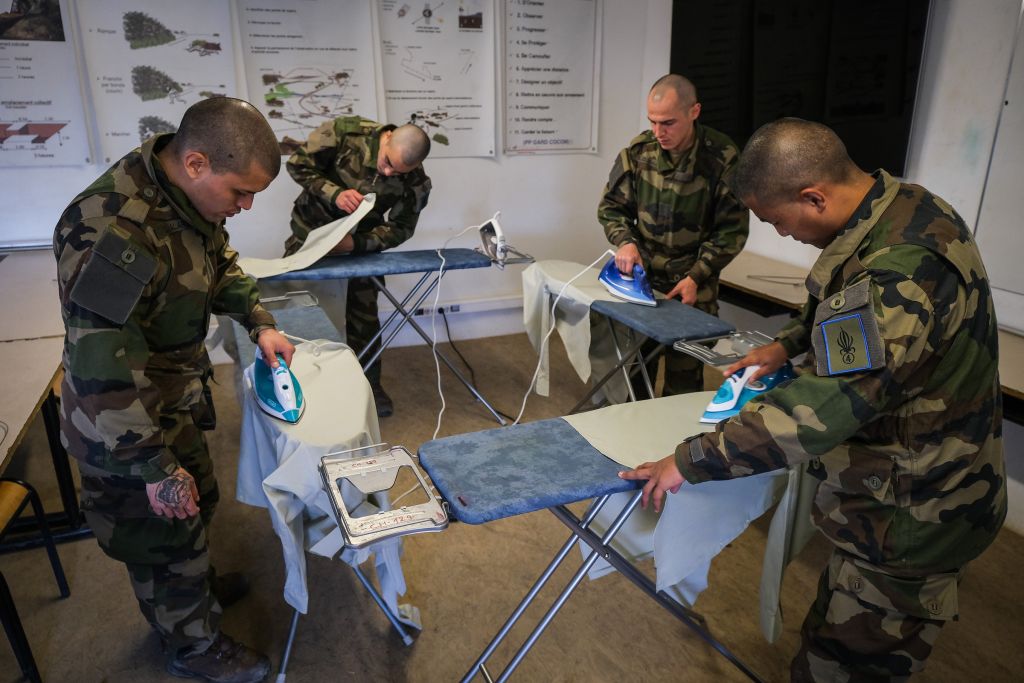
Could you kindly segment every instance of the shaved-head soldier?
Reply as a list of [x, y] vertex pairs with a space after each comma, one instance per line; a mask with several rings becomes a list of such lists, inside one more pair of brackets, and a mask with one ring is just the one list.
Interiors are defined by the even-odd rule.
[[779, 233], [822, 250], [807, 279], [808, 299], [801, 316], [786, 326], [771, 344], [755, 349], [727, 370], [759, 365], [755, 379], [806, 352], [796, 378], [752, 400], [712, 433], [689, 437], [669, 456], [620, 476], [646, 481], [643, 500], [660, 508], [666, 491], [677, 491], [682, 483], [741, 477], [803, 464], [818, 483], [812, 511], [814, 523], [835, 547], [801, 631], [802, 645], [791, 666], [792, 681], [850, 681], [901, 680], [922, 670], [943, 625], [958, 617], [957, 587], [969, 563], [994, 540], [1007, 512], [996, 322], [990, 285], [971, 231], [950, 205], [920, 186], [900, 182], [882, 170], [867, 174], [851, 161], [841, 140], [827, 126], [797, 119], [785, 119], [760, 127], [745, 147], [732, 181], [735, 191], [751, 210]]
[[173, 675], [212, 681], [260, 681], [269, 673], [270, 660], [219, 631], [220, 611], [245, 595], [248, 584], [239, 573], [217, 574], [211, 565], [206, 540], [220, 494], [203, 430], [212, 429], [214, 412], [205, 386], [213, 371], [204, 345], [211, 312], [230, 316], [245, 326], [267, 359], [280, 352], [289, 363], [295, 348], [275, 329], [273, 317], [259, 304], [256, 283], [238, 269], [223, 221], [252, 207], [255, 195], [266, 188], [281, 169], [276, 137], [263, 117], [250, 103], [231, 98], [210, 98], [187, 109], [176, 134], [158, 134], [124, 157], [70, 203], [53, 233], [65, 336], [60, 422], [62, 443], [81, 469], [83, 513], [104, 553], [125, 565], [141, 611], [160, 638], [167, 654], [166, 669]]
[[[656, 81], [647, 95], [647, 111], [651, 129], [635, 137], [617, 156], [598, 208], [598, 218], [610, 243], [616, 248], [615, 262], [622, 273], [632, 274], [634, 265], [642, 265], [654, 290], [716, 316], [719, 272], [740, 252], [747, 238], [749, 215], [730, 189], [724, 177], [737, 161], [738, 148], [727, 136], [697, 122], [701, 108], [694, 85], [682, 75], [669, 74]], [[664, 396], [703, 389], [703, 366], [695, 359], [670, 348], [665, 354]], [[656, 377], [657, 359], [648, 368], [649, 377]], [[646, 397], [646, 390], [635, 386], [641, 397]], [[655, 345], [652, 341], [644, 350], [645, 356]]]
[[[383, 125], [356, 116], [337, 118], [320, 125], [286, 163], [288, 173], [302, 188], [291, 215], [291, 235], [285, 243], [285, 255], [292, 254], [302, 246], [311, 231], [355, 212], [366, 194], [375, 193], [374, 207], [333, 250], [334, 254], [357, 254], [378, 252], [398, 246], [412, 237], [421, 212], [427, 204], [432, 183], [421, 166], [431, 147], [430, 138], [416, 125]], [[328, 315], [339, 329], [345, 329], [347, 343], [358, 355], [364, 351], [380, 330], [376, 289], [369, 278], [351, 278], [346, 281], [348, 289], [340, 289], [337, 282], [309, 283]], [[382, 417], [393, 414], [393, 402], [381, 385], [381, 358], [365, 371], [372, 389], [378, 415]], [[379, 339], [365, 357], [370, 357], [380, 344]]]

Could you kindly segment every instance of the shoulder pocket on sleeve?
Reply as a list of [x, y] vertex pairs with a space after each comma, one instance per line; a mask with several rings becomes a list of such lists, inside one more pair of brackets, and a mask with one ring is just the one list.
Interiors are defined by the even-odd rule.
[[881, 336], [871, 301], [871, 281], [865, 279], [824, 299], [816, 308], [812, 336], [816, 362], [816, 373], [820, 376], [831, 376], [853, 372], [874, 370], [884, 365], [884, 350]]
[[93, 246], [89, 259], [79, 275], [71, 291], [70, 298], [77, 305], [120, 325], [125, 323], [138, 301], [144, 288], [156, 272], [156, 260], [146, 249], [132, 242], [111, 225], [104, 232]]

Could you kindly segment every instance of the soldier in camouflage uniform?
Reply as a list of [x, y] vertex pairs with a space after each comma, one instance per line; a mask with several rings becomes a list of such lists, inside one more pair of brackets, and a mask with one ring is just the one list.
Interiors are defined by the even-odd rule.
[[922, 669], [943, 623], [958, 617], [957, 588], [967, 564], [993, 541], [1007, 513], [996, 322], [987, 275], [969, 228], [948, 204], [920, 186], [900, 183], [881, 170], [869, 175], [852, 164], [841, 141], [824, 125], [785, 118], [758, 130], [745, 148], [732, 183], [752, 212], [781, 233], [823, 249], [807, 279], [809, 298], [802, 315], [783, 329], [773, 343], [755, 350], [728, 370], [759, 364], [757, 376], [778, 369], [786, 359], [807, 351], [797, 378], [752, 401], [712, 433], [690, 437], [670, 456], [621, 475], [630, 479], [648, 479], [643, 496], [658, 508], [666, 491], [676, 491], [682, 483], [747, 476], [805, 462], [819, 482], [813, 510], [815, 524], [836, 546], [802, 630], [802, 646], [792, 665], [793, 680], [856, 681], [905, 677]]
[[234, 265], [238, 254], [229, 246], [223, 220], [251, 207], [254, 194], [266, 188], [281, 167], [275, 135], [256, 109], [239, 99], [215, 98], [198, 103], [187, 110], [177, 133], [158, 135], [124, 157], [70, 203], [53, 233], [65, 334], [61, 411], [61, 438], [66, 449], [78, 461], [82, 482], [82, 509], [104, 553], [126, 565], [140, 608], [169, 651], [168, 672], [181, 676], [238, 681], [262, 680], [269, 671], [269, 659], [219, 632], [220, 604], [240, 597], [241, 587], [213, 574], [207, 550], [209, 527], [219, 495], [202, 428], [209, 428], [210, 407], [204, 398], [204, 386], [212, 371], [204, 343], [211, 313], [227, 314], [244, 325], [269, 359], [280, 353], [289, 361], [294, 348], [274, 327], [274, 318], [259, 304], [256, 284]]
[[[748, 233], [749, 214], [722, 179], [737, 161], [738, 149], [728, 137], [696, 122], [701, 108], [694, 85], [682, 76], [670, 74], [659, 79], [650, 90], [646, 106], [652, 129], [637, 136], [617, 157], [597, 213], [609, 241], [617, 248], [616, 263], [621, 272], [630, 273], [637, 262], [644, 268], [655, 290], [716, 316], [719, 272], [743, 249]], [[664, 395], [673, 395], [703, 388], [703, 367], [696, 359], [670, 349], [666, 353]], [[650, 376], [655, 378], [656, 362], [649, 365]], [[645, 355], [656, 345], [644, 347]]]
[[[427, 204], [432, 183], [420, 165], [429, 153], [430, 140], [419, 127], [409, 124], [400, 127], [379, 124], [356, 116], [336, 118], [321, 125], [286, 163], [290, 176], [304, 188], [295, 202], [291, 219], [292, 234], [285, 243], [285, 255], [293, 253], [303, 244], [310, 231], [355, 212], [365, 193], [376, 193], [374, 207], [332, 252], [357, 254], [378, 252], [398, 246], [412, 237], [421, 212]], [[369, 278], [350, 278], [347, 283], [345, 322], [334, 321], [337, 326], [345, 328], [347, 344], [360, 354], [380, 330], [376, 289]], [[381, 385], [381, 364], [379, 360], [365, 372], [372, 387], [379, 417], [392, 414], [392, 403]], [[379, 346], [379, 341], [367, 353], [367, 359]]]

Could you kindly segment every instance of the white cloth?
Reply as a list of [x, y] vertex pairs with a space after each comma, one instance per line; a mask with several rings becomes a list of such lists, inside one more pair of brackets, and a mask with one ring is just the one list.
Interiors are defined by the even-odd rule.
[[[548, 397], [550, 380], [548, 348], [541, 343], [551, 327], [552, 304], [565, 284], [584, 271], [564, 292], [554, 312], [556, 329], [562, 341], [571, 364], [583, 382], [603, 377], [618, 361], [613, 340], [604, 320], [591, 320], [590, 307], [595, 300], [616, 301], [598, 280], [599, 270], [568, 261], [547, 260], [534, 263], [523, 271], [524, 326], [533, 347], [538, 351], [540, 368], [535, 388], [537, 394]], [[622, 375], [615, 375], [605, 384], [601, 393], [613, 403], [624, 401], [628, 393]], [[641, 338], [637, 333], [616, 323], [616, 332], [624, 345], [635, 343]]]
[[307, 268], [325, 256], [347, 235], [353, 230], [367, 213], [372, 209], [375, 202], [375, 193], [366, 194], [354, 213], [320, 227], [310, 232], [303, 244], [296, 252], [288, 256], [272, 259], [262, 259], [250, 257], [239, 258], [237, 264], [247, 274], [257, 279], [269, 277]]
[[[373, 555], [382, 596], [395, 615], [406, 614], [410, 608], [397, 605], [397, 597], [405, 592], [406, 587], [400, 561], [400, 539], [391, 539], [357, 551], [343, 546], [343, 539], [318, 469], [321, 457], [329, 453], [380, 443], [378, 420], [370, 388], [352, 351], [344, 344], [322, 340], [297, 345], [291, 368], [304, 392], [306, 407], [301, 420], [294, 425], [272, 418], [260, 409], [251, 390], [252, 365], [248, 366], [242, 400], [242, 428], [236, 498], [243, 503], [268, 508], [274, 529], [281, 541], [286, 570], [285, 599], [292, 607], [305, 614], [309, 606], [304, 549], [331, 559], [341, 551], [341, 559], [354, 567]], [[377, 511], [375, 504], [386, 510], [386, 496], [378, 496], [376, 501], [369, 501], [353, 488], [347, 488], [342, 492], [350, 511], [357, 516]], [[402, 619], [418, 628], [417, 621]]]
[[[813, 534], [808, 495], [814, 485], [804, 480], [800, 467], [732, 480], [704, 482], [698, 485], [684, 483], [677, 494], [667, 496], [661, 515], [637, 507], [611, 545], [620, 553], [634, 561], [654, 555], [656, 567], [656, 586], [684, 605], [692, 606], [700, 593], [707, 588], [711, 559], [783, 496], [771, 524], [762, 573], [760, 618], [763, 635], [772, 643], [781, 632], [782, 616], [778, 604], [784, 568]], [[635, 468], [644, 462], [658, 460], [672, 453], [684, 438], [708, 430], [697, 421], [715, 392], [699, 392], [612, 406], [563, 418], [597, 450], [627, 468]], [[633, 494], [627, 491], [610, 499], [593, 523], [594, 532], [602, 534]], [[592, 579], [610, 572], [612, 567], [599, 559], [590, 573]], [[590, 548], [580, 544], [585, 556]]]

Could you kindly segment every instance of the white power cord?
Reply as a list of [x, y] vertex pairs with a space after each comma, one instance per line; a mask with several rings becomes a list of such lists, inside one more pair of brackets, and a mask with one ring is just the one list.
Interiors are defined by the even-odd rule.
[[538, 352], [539, 358], [529, 386], [524, 395], [520, 411], [512, 425], [518, 425], [523, 415], [528, 399], [535, 386], [545, 354], [548, 341], [556, 326], [555, 311], [558, 303], [569, 286], [589, 271], [607, 256], [616, 256], [612, 249], [607, 249], [587, 266], [563, 285], [551, 305], [551, 326], [543, 338]]
[[436, 250], [441, 262], [438, 274], [437, 285], [431, 313], [431, 334], [432, 338], [431, 349], [435, 364], [438, 394], [441, 400], [441, 407], [438, 413], [432, 440], [437, 438], [446, 407], [446, 403], [441, 384], [441, 374], [438, 356], [436, 349], [437, 340], [436, 327], [436, 319], [444, 269], [446, 261], [443, 251], [451, 241], [480, 226], [472, 225], [467, 227], [457, 234], [445, 241], [441, 248]]

